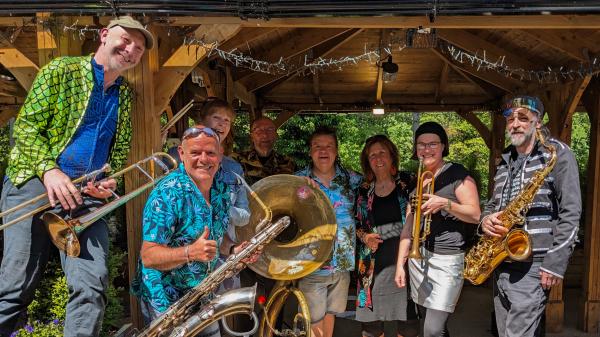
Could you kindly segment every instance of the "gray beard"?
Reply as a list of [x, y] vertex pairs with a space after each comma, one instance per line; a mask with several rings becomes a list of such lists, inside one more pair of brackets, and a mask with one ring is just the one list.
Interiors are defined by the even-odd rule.
[[507, 136], [510, 138], [512, 146], [519, 147], [529, 142], [533, 136], [535, 132], [535, 128], [533, 128], [524, 133], [522, 137], [520, 136], [515, 137], [509, 132], [507, 132]]

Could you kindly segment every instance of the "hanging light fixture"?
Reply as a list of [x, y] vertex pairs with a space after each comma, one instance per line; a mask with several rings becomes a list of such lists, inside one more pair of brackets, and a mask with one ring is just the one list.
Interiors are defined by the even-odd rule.
[[394, 81], [397, 77], [397, 75], [399, 68], [397, 64], [392, 62], [392, 57], [391, 54], [388, 58], [386, 62], [385, 62], [381, 65], [383, 72], [382, 78], [385, 84]]
[[372, 111], [373, 115], [381, 115], [385, 114], [384, 104], [382, 100], [378, 100], [373, 107]]

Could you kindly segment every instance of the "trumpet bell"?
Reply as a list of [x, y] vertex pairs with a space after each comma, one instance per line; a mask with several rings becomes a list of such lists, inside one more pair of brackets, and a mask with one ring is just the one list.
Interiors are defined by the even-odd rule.
[[64, 251], [69, 256], [79, 256], [80, 252], [80, 245], [76, 229], [71, 224], [55, 214], [50, 212], [43, 213], [42, 219], [46, 225], [49, 234], [52, 241], [60, 250]]
[[[316, 270], [326, 261], [330, 258], [337, 229], [335, 214], [330, 202], [326, 195], [319, 189], [314, 188], [308, 184], [305, 178], [291, 175], [282, 174], [267, 177], [253, 184], [252, 188], [259, 197], [272, 211], [274, 221], [283, 216], [290, 216], [291, 224], [278, 236], [264, 247], [258, 261], [248, 266], [255, 272], [265, 277], [277, 280], [294, 280], [305, 276]], [[236, 228], [236, 234], [239, 241], [248, 241], [261, 229], [251, 225]], [[250, 224], [258, 224], [264, 216], [262, 207], [251, 197], [250, 204], [251, 215]]]

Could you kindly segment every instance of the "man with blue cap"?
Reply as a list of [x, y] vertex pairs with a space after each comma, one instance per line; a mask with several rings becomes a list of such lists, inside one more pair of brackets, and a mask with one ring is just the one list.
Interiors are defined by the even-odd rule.
[[524, 215], [523, 229], [528, 232], [531, 242], [532, 254], [530, 258], [521, 262], [506, 260], [494, 271], [494, 305], [499, 337], [527, 337], [540, 336], [545, 328], [540, 324], [551, 287], [558, 285], [562, 280], [575, 245], [581, 212], [581, 198], [579, 182], [578, 167], [573, 153], [566, 144], [548, 136], [548, 131], [542, 124], [544, 109], [542, 102], [537, 97], [521, 95], [506, 100], [502, 110], [507, 122], [506, 131], [511, 144], [502, 154], [494, 180], [494, 190], [483, 212], [480, 227], [485, 234], [495, 237], [504, 237], [508, 230], [498, 218], [510, 201], [517, 197], [536, 172], [546, 167], [551, 154], [536, 136], [536, 130], [541, 130], [547, 144], [555, 147], [557, 162], [552, 170], [545, 178]]

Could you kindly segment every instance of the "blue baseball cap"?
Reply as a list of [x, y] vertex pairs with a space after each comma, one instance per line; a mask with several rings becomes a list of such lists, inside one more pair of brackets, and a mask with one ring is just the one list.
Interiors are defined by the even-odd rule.
[[544, 111], [544, 107], [542, 102], [538, 97], [523, 95], [515, 96], [506, 100], [502, 106], [503, 116], [506, 117], [510, 116], [513, 113], [514, 109], [520, 108], [524, 108], [528, 109], [533, 112], [537, 113], [541, 120], [543, 117]]

